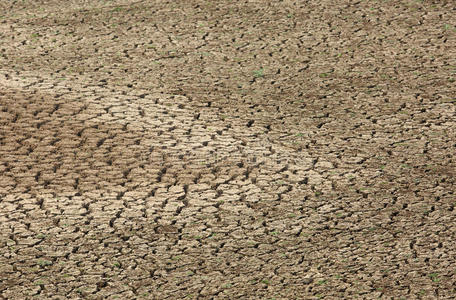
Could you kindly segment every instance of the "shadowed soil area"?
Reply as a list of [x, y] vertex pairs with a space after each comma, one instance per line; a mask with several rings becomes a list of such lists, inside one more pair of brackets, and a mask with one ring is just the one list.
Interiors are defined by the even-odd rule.
[[456, 295], [456, 6], [453, 1], [251, 0], [96, 1], [28, 0], [0, 1], [0, 299], [453, 299]]

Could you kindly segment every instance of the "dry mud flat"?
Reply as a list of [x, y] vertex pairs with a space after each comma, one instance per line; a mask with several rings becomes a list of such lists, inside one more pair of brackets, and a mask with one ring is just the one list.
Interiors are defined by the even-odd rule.
[[453, 299], [456, 294], [456, 197], [455, 193], [456, 149], [456, 14], [454, 1], [81, 1], [30, 1], [0, 1], [0, 299], [423, 299]]

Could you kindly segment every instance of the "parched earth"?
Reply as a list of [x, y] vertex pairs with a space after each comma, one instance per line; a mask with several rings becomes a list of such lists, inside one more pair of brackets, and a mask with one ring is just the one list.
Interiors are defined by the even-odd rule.
[[456, 8], [455, 1], [249, 0], [157, 0], [143, 1], [25, 0], [0, 2], [0, 299], [454, 299], [456, 295]]

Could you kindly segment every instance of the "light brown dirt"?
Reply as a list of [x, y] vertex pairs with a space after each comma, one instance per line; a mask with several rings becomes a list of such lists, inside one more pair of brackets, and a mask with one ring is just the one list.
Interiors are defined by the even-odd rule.
[[455, 186], [456, 161], [456, 7], [453, 1], [348, 1], [248, 0], [98, 1], [25, 0], [0, 2], [0, 299], [453, 299], [456, 295], [456, 203]]

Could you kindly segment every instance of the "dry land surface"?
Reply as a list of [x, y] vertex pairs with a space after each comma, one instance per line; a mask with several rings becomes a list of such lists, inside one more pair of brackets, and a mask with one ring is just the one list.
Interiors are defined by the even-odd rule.
[[239, 0], [101, 1], [25, 0], [0, 2], [0, 299], [453, 299], [456, 295], [456, 5], [454, 1], [402, 0], [363, 1], [341, 0]]

